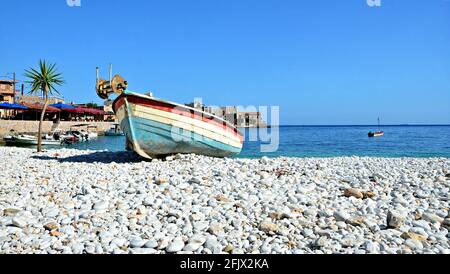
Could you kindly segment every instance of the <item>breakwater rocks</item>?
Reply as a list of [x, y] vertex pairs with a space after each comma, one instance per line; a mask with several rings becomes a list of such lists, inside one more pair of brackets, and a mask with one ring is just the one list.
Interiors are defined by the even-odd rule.
[[28, 149], [0, 147], [0, 163], [2, 170], [0, 181], [0, 253], [206, 253], [295, 253], [368, 253], [450, 253], [449, 237], [450, 159], [436, 158], [419, 159], [411, 158], [363, 158], [357, 157], [335, 158], [218, 159], [192, 155], [177, 155], [164, 160], [145, 161], [130, 152], [115, 153], [104, 151], [54, 150], [40, 154]]

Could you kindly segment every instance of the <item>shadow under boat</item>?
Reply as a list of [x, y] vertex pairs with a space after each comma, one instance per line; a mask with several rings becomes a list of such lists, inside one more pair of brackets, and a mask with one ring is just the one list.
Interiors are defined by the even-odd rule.
[[35, 155], [30, 158], [41, 160], [55, 160], [61, 163], [85, 163], [89, 164], [96, 163], [106, 163], [104, 164], [115, 163], [121, 164], [130, 163], [136, 163], [145, 161], [146, 159], [131, 151], [115, 152], [103, 151], [99, 151], [87, 154], [64, 157], [58, 156], [58, 152], [56, 150], [54, 153], [47, 151], [48, 155]]

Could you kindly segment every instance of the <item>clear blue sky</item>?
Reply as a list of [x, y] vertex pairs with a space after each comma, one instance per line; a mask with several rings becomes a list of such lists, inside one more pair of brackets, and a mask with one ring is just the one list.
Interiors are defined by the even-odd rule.
[[450, 124], [450, 0], [382, 0], [382, 7], [369, 7], [364, 0], [157, 0], [83, 0], [80, 8], [69, 8], [64, 0], [2, 0], [1, 9], [0, 76], [16, 71], [22, 81], [24, 69], [35, 66], [40, 58], [57, 63], [67, 82], [61, 89], [67, 101], [86, 102], [100, 102], [95, 93], [95, 67], [100, 66], [106, 78], [110, 61], [115, 65], [115, 73], [120, 73], [129, 81], [131, 90], [142, 92], [153, 91], [155, 96], [183, 103], [191, 102], [195, 97], [202, 97], [205, 104], [214, 105], [280, 105], [281, 124], [374, 124], [379, 115], [386, 124], [419, 123]]

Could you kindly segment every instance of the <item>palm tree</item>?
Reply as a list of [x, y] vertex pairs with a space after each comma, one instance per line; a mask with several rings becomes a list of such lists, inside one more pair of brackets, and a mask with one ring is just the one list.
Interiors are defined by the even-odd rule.
[[40, 60], [39, 63], [39, 71], [35, 69], [25, 70], [25, 76], [30, 80], [25, 82], [31, 85], [30, 95], [32, 93], [40, 95], [42, 94], [45, 100], [45, 103], [41, 114], [38, 131], [38, 146], [37, 151], [40, 152], [42, 151], [42, 125], [44, 120], [45, 114], [49, 104], [49, 95], [61, 94], [57, 91], [56, 87], [61, 85], [66, 82], [61, 78], [62, 74], [57, 72], [56, 67], [55, 69], [56, 64], [48, 64], [44, 61]]

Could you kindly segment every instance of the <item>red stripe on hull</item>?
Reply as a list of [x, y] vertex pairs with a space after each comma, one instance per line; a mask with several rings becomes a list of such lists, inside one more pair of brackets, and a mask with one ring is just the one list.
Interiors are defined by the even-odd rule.
[[231, 133], [240, 139], [241, 145], [243, 142], [243, 137], [236, 128], [230, 128], [226, 122], [221, 122], [217, 120], [213, 117], [209, 115], [203, 115], [203, 112], [194, 111], [190, 109], [175, 105], [150, 99], [127, 95], [121, 95], [114, 103], [114, 107], [115, 113], [124, 103], [125, 96], [129, 102], [135, 104], [144, 106], [149, 107], [160, 110], [173, 113], [205, 122], [211, 124], [220, 128], [221, 129]]

